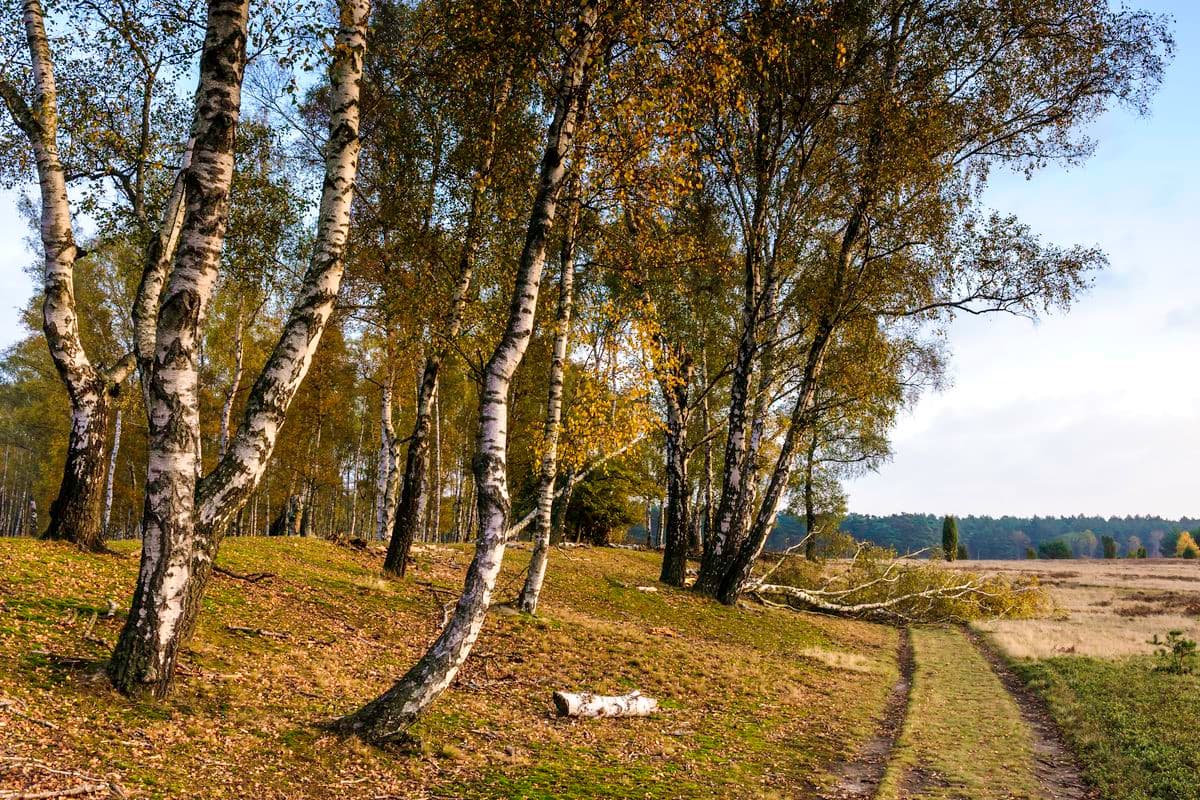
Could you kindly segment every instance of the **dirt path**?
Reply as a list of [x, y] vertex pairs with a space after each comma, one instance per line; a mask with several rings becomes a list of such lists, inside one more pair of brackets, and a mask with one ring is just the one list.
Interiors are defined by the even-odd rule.
[[915, 666], [911, 637], [908, 628], [901, 628], [897, 657], [900, 675], [890, 692], [885, 705], [884, 716], [875, 734], [855, 757], [840, 767], [831, 800], [869, 800], [873, 798], [886, 770], [893, 749], [902, 729], [907, 711]]
[[1042, 703], [1009, 668], [997, 651], [972, 629], [964, 628], [965, 635], [978, 649], [988, 662], [1006, 690], [1016, 702], [1029, 733], [1035, 759], [1035, 773], [1047, 800], [1091, 800], [1097, 796], [1084, 782], [1077, 760], [1063, 738], [1062, 733]]

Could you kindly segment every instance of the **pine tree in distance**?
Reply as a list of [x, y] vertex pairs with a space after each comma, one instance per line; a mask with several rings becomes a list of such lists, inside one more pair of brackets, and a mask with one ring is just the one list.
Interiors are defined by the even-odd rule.
[[959, 549], [958, 542], [958, 528], [956, 519], [952, 516], [947, 515], [944, 519], [943, 524], [942, 545], [946, 561], [953, 561], [957, 558]]

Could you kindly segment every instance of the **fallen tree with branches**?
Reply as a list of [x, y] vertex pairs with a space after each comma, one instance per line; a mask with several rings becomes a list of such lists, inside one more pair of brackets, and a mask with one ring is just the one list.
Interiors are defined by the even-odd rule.
[[896, 622], [959, 623], [981, 618], [1023, 618], [1045, 614], [1050, 600], [1034, 578], [1016, 580], [945, 567], [935, 561], [919, 559], [925, 551], [900, 556], [893, 551], [858, 542], [849, 558], [816, 565], [791, 552], [803, 548], [803, 541], [783, 554], [772, 567], [749, 583], [748, 593], [763, 603], [807, 609], [843, 616]]

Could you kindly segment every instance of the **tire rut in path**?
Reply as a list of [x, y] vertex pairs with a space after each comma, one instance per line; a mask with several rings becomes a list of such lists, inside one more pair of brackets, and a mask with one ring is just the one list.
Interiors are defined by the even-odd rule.
[[892, 751], [902, 730], [907, 713], [915, 668], [915, 661], [909, 628], [900, 628], [897, 660], [900, 676], [890, 691], [885, 705], [883, 718], [877, 730], [853, 759], [842, 764], [837, 771], [837, 780], [829, 800], [869, 800], [874, 797], [888, 765]]
[[1034, 759], [1035, 774], [1047, 800], [1093, 800], [1098, 796], [1085, 782], [1077, 759], [1041, 699], [1034, 694], [1008, 666], [1001, 655], [979, 634], [968, 627], [963, 627], [964, 636], [981, 652], [1004, 687], [1016, 703], [1030, 736]]

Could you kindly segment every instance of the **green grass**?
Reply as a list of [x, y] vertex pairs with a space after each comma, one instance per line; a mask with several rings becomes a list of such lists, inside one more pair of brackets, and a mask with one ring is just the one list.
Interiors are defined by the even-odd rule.
[[1112, 661], [1078, 657], [1061, 657], [1043, 661], [1015, 663], [1013, 668], [1044, 698], [1081, 760], [1085, 775], [1106, 800], [1200, 800], [1200, 675], [1174, 675], [1153, 670], [1153, 659], [1141, 657]]
[[[381, 579], [379, 557], [308, 539], [227, 539], [218, 563], [239, 572], [272, 572], [276, 578], [255, 585], [216, 576], [209, 586], [196, 635], [183, 652], [178, 686], [166, 701], [129, 701], [110, 690], [102, 671], [132, 592], [138, 561], [135, 545], [118, 542], [116, 555], [87, 555], [65, 546], [25, 540], [0, 540], [0, 697], [16, 699], [24, 716], [0, 711], [0, 753], [36, 758], [56, 767], [109, 774], [133, 797], [259, 798], [428, 797], [700, 798], [810, 796], [829, 781], [829, 770], [869, 736], [894, 676], [895, 632], [885, 627], [761, 607], [732, 609], [659, 584], [656, 594], [636, 590], [657, 580], [657, 555], [612, 549], [554, 550], [539, 618], [493, 613], [459, 679], [413, 730], [417, 741], [409, 748], [382, 750], [325, 734], [317, 724], [352, 710], [392, 684], [435, 637], [442, 607], [421, 581], [457, 589], [471, 552], [465, 547], [419, 548], [416, 574], [404, 582]], [[643, 720], [562, 721], [551, 716], [550, 695], [561, 688], [611, 693], [637, 688], [662, 700], [662, 713]], [[511, 550], [495, 595], [510, 600], [519, 588], [528, 550]], [[866, 660], [852, 671], [801, 653], [813, 650]], [[285, 638], [255, 637], [229, 630], [228, 625], [268, 629]], [[109, 599], [121, 609], [112, 618], [102, 616]]]
[[878, 796], [882, 800], [911, 797], [932, 798], [970, 798], [974, 800], [1003, 800], [1040, 797], [1029, 737], [1017, 706], [976, 648], [956, 629], [921, 628], [912, 631], [916, 670], [906, 720]]

